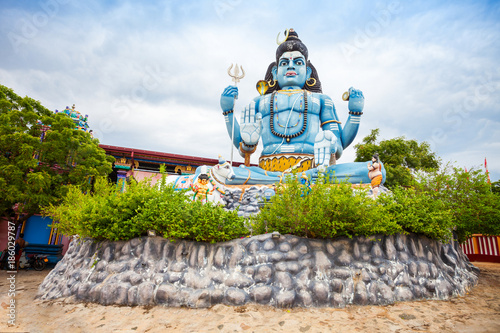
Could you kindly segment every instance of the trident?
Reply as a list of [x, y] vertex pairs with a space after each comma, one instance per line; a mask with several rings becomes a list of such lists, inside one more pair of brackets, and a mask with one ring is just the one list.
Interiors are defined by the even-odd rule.
[[[228, 72], [227, 70], [229, 76], [232, 77], [232, 81], [235, 82], [235, 86], [240, 80], [240, 79], [244, 78], [245, 74], [245, 72], [242, 67], [238, 68], [238, 64], [237, 63], [234, 70], [234, 74], [231, 73], [231, 69], [233, 68], [233, 64], [230, 64], [232, 65], [228, 68]], [[242, 73], [240, 76], [239, 74], [241, 68]]]
[[[234, 73], [231, 73], [232, 67], [233, 69], [233, 64], [230, 64], [232, 65], [228, 68], [227, 72], [230, 77], [232, 77], [232, 80], [236, 86], [239, 81], [245, 76], [245, 73], [241, 65], [238, 69], [238, 65], [237, 63], [234, 69]], [[231, 140], [233, 141], [234, 139], [234, 125], [235, 121], [234, 114], [234, 110], [233, 113], [232, 131]], [[231, 141], [231, 167], [233, 164], [233, 155], [234, 145]], [[240, 76], [240, 68], [242, 73]], [[237, 96], [235, 96], [235, 99], [237, 99]]]

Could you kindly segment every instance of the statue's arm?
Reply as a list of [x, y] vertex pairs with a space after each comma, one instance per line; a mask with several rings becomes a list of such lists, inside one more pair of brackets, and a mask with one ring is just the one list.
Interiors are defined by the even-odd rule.
[[321, 95], [321, 108], [320, 119], [321, 123], [320, 125], [323, 130], [324, 131], [328, 130], [332, 131], [339, 141], [340, 145], [342, 146], [341, 139], [342, 141], [342, 129], [341, 124], [336, 113], [336, 110], [332, 100], [329, 96], [325, 95]]
[[342, 141], [344, 149], [350, 145], [353, 141], [357, 134], [359, 128], [361, 117], [364, 106], [364, 98], [363, 93], [359, 90], [355, 89], [351, 87], [349, 90], [349, 102], [348, 106], [349, 112], [349, 116], [347, 121], [342, 131]]
[[[235, 99], [238, 95], [238, 88], [235, 86], [227, 86], [221, 95], [220, 103], [223, 113], [225, 120], [226, 126], [229, 136], [232, 139], [234, 147], [239, 148], [241, 140], [240, 129], [238, 122], [234, 117], [234, 111]], [[234, 132], [233, 129], [233, 121], [234, 123]]]
[[337, 160], [341, 157], [343, 151], [342, 138], [342, 129], [341, 124], [339, 120], [332, 100], [328, 95], [319, 95], [321, 111], [320, 114], [320, 126], [323, 131], [320, 132], [316, 138], [315, 146], [318, 146], [318, 137], [323, 137], [327, 138], [331, 137], [330, 142], [330, 151], [328, 155], [325, 154], [325, 158], [329, 159], [330, 154], [335, 154]]

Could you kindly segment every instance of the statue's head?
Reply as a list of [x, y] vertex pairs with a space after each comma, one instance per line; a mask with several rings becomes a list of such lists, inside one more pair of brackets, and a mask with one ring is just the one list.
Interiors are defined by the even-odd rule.
[[279, 43], [276, 53], [276, 61], [270, 64], [266, 73], [265, 81], [268, 81], [270, 88], [267, 92], [269, 93], [280, 89], [284, 89], [288, 87], [296, 87], [314, 92], [322, 92], [321, 88], [321, 84], [315, 68], [308, 59], [308, 50], [304, 43], [299, 39], [298, 35], [292, 28], [285, 32], [285, 40]]
[[200, 174], [198, 178], [198, 181], [202, 184], [204, 185], [208, 183], [209, 179], [209, 176], [206, 174]]

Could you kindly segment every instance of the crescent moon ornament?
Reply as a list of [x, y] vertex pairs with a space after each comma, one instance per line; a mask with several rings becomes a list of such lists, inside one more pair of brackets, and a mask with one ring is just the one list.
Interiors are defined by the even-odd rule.
[[290, 29], [286, 29], [285, 32], [285, 37], [283, 41], [279, 41], [279, 37], [281, 33], [280, 31], [278, 34], [276, 40], [277, 44], [280, 45], [287, 40], [287, 37], [288, 39]]

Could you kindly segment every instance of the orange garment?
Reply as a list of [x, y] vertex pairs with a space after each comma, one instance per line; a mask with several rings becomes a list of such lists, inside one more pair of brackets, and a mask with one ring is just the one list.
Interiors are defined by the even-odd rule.
[[382, 181], [382, 177], [383, 179], [382, 175], [377, 175], [379, 176], [375, 176], [372, 180], [371, 178], [371, 184], [372, 188], [374, 187], [378, 187], [381, 183]]

